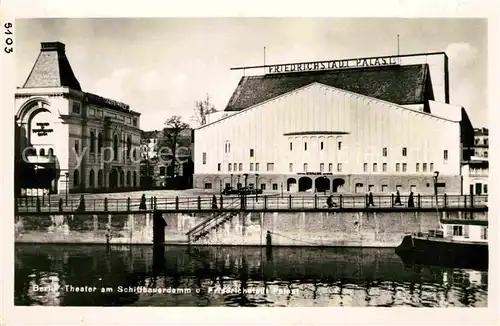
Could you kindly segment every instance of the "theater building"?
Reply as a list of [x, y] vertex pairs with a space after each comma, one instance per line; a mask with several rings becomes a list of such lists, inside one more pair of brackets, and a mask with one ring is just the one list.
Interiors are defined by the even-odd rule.
[[140, 152], [140, 114], [131, 110], [128, 105], [83, 91], [71, 68], [65, 52], [65, 45], [58, 42], [41, 43], [41, 51], [24, 85], [16, 90], [15, 97], [16, 114], [15, 121], [15, 159], [16, 191], [17, 195], [32, 195], [46, 193], [78, 192], [133, 188], [139, 186]]
[[443, 52], [432, 56], [425, 55], [422, 63], [418, 63], [417, 55], [380, 58], [340, 60], [327, 62], [266, 66], [266, 74], [242, 77], [225, 110], [228, 115], [195, 130], [195, 165], [194, 188], [220, 189], [229, 186], [253, 185], [265, 190], [284, 191], [327, 191], [345, 193], [390, 193], [398, 190], [402, 192], [433, 193], [433, 174], [439, 171], [438, 188], [439, 192], [462, 193], [461, 161], [470, 155], [469, 151], [461, 149], [474, 143], [473, 128], [463, 107], [449, 104], [448, 75], [448, 58]]

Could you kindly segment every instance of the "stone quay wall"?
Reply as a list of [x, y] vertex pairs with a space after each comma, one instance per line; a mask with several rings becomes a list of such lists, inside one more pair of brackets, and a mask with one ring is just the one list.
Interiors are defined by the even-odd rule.
[[[239, 212], [217, 228], [207, 227], [205, 236], [195, 240], [191, 237], [192, 245], [247, 245], [260, 246], [266, 244], [266, 232], [271, 231], [272, 246], [333, 246], [356, 247], [395, 247], [399, 245], [405, 233], [423, 231], [438, 227], [438, 212], [432, 212], [269, 212]], [[15, 241], [19, 243], [73, 243], [106, 244], [109, 236], [109, 244], [153, 244], [153, 217], [151, 213], [122, 215], [47, 215], [17, 216], [15, 223]], [[167, 225], [165, 229], [165, 244], [188, 244], [187, 232], [215, 213], [163, 213], [163, 217]], [[462, 218], [465, 212], [441, 212], [441, 217]], [[487, 212], [474, 212], [474, 218], [487, 218]], [[221, 220], [231, 213], [224, 213], [217, 218]]]

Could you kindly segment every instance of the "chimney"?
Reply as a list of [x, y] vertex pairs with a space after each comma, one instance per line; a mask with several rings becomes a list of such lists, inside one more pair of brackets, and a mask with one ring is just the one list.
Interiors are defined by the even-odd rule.
[[60, 42], [42, 42], [41, 45], [41, 50], [42, 52], [49, 51], [56, 51], [61, 53], [65, 53], [65, 44]]

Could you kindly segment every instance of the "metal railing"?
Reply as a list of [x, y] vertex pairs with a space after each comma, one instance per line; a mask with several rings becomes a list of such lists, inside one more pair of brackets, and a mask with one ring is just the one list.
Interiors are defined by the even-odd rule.
[[[213, 196], [183, 197], [167, 197], [161, 198], [151, 197], [146, 200], [145, 211], [162, 210], [170, 211], [185, 210], [201, 210], [234, 210], [239, 209], [250, 210], [295, 210], [328, 209], [327, 201], [328, 195], [311, 195], [291, 194], [282, 196], [278, 195], [262, 195], [257, 198], [253, 195], [243, 196], [216, 196], [217, 208], [212, 208]], [[450, 195], [442, 194], [437, 196], [416, 194], [413, 198], [413, 205], [409, 205], [409, 195], [401, 195], [398, 202], [396, 195], [373, 195], [373, 209], [382, 208], [404, 208], [427, 209], [433, 208], [442, 209], [450, 208], [461, 209], [487, 207], [488, 195]], [[72, 198], [65, 202], [62, 198], [54, 200], [47, 196], [16, 199], [16, 208], [18, 213], [29, 212], [38, 212], [71, 213], [76, 211], [80, 204], [80, 199]], [[121, 198], [117, 199], [99, 198], [97, 199], [85, 199], [85, 212], [140, 212], [141, 198]], [[362, 209], [368, 207], [368, 196], [358, 195], [340, 195], [332, 195], [334, 205], [333, 209]]]

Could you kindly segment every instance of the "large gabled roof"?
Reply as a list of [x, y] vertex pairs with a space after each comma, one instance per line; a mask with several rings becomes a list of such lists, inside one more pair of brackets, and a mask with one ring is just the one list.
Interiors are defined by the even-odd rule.
[[227, 106], [224, 111], [238, 111], [271, 99], [294, 90], [315, 82], [400, 105], [421, 104], [434, 99], [428, 64], [404, 65], [395, 65], [359, 68], [280, 74], [270, 74], [259, 76], [252, 76], [242, 77]]
[[65, 44], [58, 42], [43, 42], [41, 45], [41, 49], [38, 57], [26, 81], [23, 86], [23, 88], [40, 88], [63, 87], [68, 87], [75, 90], [81, 91], [80, 84], [75, 76], [65, 53]]

